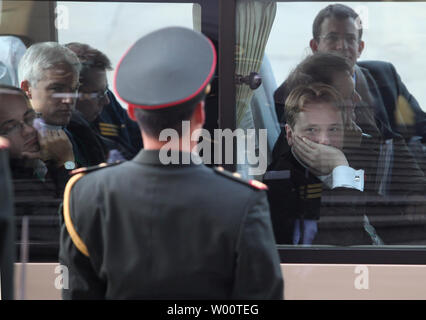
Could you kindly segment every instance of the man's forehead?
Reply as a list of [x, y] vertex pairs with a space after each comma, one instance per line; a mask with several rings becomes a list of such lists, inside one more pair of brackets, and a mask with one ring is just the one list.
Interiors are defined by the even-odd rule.
[[358, 32], [358, 29], [357, 29], [355, 20], [351, 17], [345, 18], [341, 18], [333, 17], [334, 16], [325, 18], [321, 25], [321, 33], [324, 34], [334, 33], [355, 34], [355, 36]]
[[355, 87], [354, 80], [350, 73], [347, 71], [343, 71], [345, 72], [337, 72], [333, 74], [332, 81], [332, 85], [341, 95], [344, 99], [347, 98], [353, 94]]
[[317, 124], [319, 125], [327, 123], [341, 123], [341, 111], [334, 105], [330, 103], [307, 103], [298, 114], [296, 118], [296, 123], [303, 127], [305, 126]]
[[78, 75], [72, 67], [68, 65], [64, 64], [58, 64], [60, 65], [55, 65], [54, 67], [44, 70], [42, 80], [49, 81], [67, 81], [65, 82], [75, 81]]

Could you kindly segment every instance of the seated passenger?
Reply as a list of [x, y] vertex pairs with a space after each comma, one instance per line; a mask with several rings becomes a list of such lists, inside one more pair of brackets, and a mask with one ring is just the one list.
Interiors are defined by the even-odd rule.
[[[347, 116], [345, 120], [345, 135], [344, 151], [351, 165], [364, 167], [367, 177], [366, 186], [367, 190], [374, 189], [376, 193], [383, 195], [410, 194], [425, 194], [426, 190], [424, 174], [418, 165], [424, 165], [424, 158], [414, 158], [402, 137], [394, 135], [392, 139], [386, 136], [392, 136], [391, 130], [382, 122], [375, 117], [373, 108], [363, 100], [355, 89], [353, 80], [351, 76], [352, 69], [348, 60], [335, 53], [323, 53], [319, 52], [305, 58], [290, 74], [286, 80], [286, 92], [283, 92], [283, 97], [288, 97], [288, 90], [292, 90], [299, 85], [320, 82], [334, 87], [343, 97]], [[289, 149], [285, 137], [286, 133], [283, 129], [273, 149], [273, 159], [277, 159], [282, 153]], [[385, 137], [382, 132], [389, 132]], [[409, 176], [409, 181], [404, 177]]]
[[[36, 43], [30, 47], [20, 61], [18, 71], [21, 87], [28, 96], [35, 111], [40, 114], [42, 122], [37, 123], [36, 127], [43, 136], [45, 129], [57, 130], [60, 133], [65, 132], [72, 144], [74, 155], [74, 159], [70, 159], [77, 166], [90, 166], [105, 162], [104, 146], [92, 135], [90, 128], [81, 125], [76, 132], [72, 132], [67, 128], [74, 110], [77, 96], [79, 73], [81, 66], [77, 57], [71, 50], [54, 42]], [[84, 130], [84, 134], [81, 134], [80, 130]]]
[[[411, 214], [421, 213], [424, 208], [417, 200], [413, 201], [407, 197], [418, 196], [425, 198], [426, 186], [425, 177], [416, 160], [409, 150], [403, 138], [396, 136], [392, 139], [388, 139], [381, 133], [387, 130], [385, 125], [375, 117], [371, 107], [362, 100], [354, 88], [354, 84], [351, 74], [351, 67], [347, 60], [337, 54], [318, 52], [304, 59], [292, 72], [286, 80], [286, 90], [291, 90], [299, 85], [320, 82], [333, 86], [343, 96], [347, 116], [345, 121], [344, 152], [351, 167], [362, 168], [365, 172], [365, 182], [363, 198], [366, 207], [361, 210], [370, 218], [365, 228], [370, 229], [369, 223], [373, 224], [383, 240], [387, 244], [413, 243], [424, 238], [423, 234], [426, 226], [425, 222], [416, 218], [410, 218]], [[283, 129], [274, 147], [272, 163], [279, 161], [280, 155], [288, 153], [289, 147], [285, 138], [286, 133]], [[403, 224], [406, 228], [402, 229]]]
[[[281, 109], [283, 125], [286, 123], [284, 112], [284, 102], [288, 96], [289, 92], [299, 85], [317, 82], [323, 83], [332, 86], [340, 93], [344, 100], [347, 111], [347, 127], [345, 132], [346, 136], [345, 143], [354, 146], [360, 143], [361, 137], [376, 136], [384, 137], [382, 132], [386, 132], [386, 137], [393, 136], [391, 129], [379, 119], [375, 118], [373, 108], [363, 101], [361, 97], [355, 89], [351, 75], [352, 69], [347, 59], [335, 53], [323, 53], [319, 52], [308, 56], [302, 60], [290, 74], [284, 82], [286, 84], [280, 87], [280, 101], [283, 102], [275, 105]], [[273, 154], [278, 157], [281, 150], [287, 150], [284, 144], [285, 131], [281, 131], [281, 136], [274, 147]]]
[[80, 111], [94, 130], [104, 137], [103, 141], [107, 146], [109, 150], [116, 150], [128, 160], [134, 157], [142, 147], [140, 130], [134, 121], [129, 118], [125, 109], [122, 108], [108, 87], [106, 72], [112, 69], [110, 61], [106, 55], [100, 51], [85, 44], [75, 42], [64, 45], [77, 54], [82, 65], [82, 69], [80, 73], [80, 81], [81, 85], [79, 90], [80, 94], [76, 104], [76, 109]]
[[346, 217], [346, 225], [336, 229], [334, 234], [317, 229], [317, 222], [320, 216], [321, 199], [324, 195], [326, 189], [332, 189], [334, 195], [338, 194], [359, 196], [364, 189], [364, 171], [351, 168], [343, 152], [345, 110], [343, 106], [343, 100], [337, 91], [328, 85], [316, 83], [305, 86], [299, 86], [291, 92], [285, 103], [285, 115], [288, 122], [285, 126], [286, 136], [290, 149], [273, 162], [264, 176], [264, 181], [269, 187], [268, 196], [276, 241], [280, 244], [310, 244], [314, 243], [327, 244], [371, 244], [372, 238], [377, 236], [364, 231], [365, 218], [359, 208], [352, 206], [352, 210], [336, 213]]
[[[59, 234], [59, 219], [58, 210], [62, 200], [63, 188], [61, 184], [64, 178], [59, 175], [64, 174], [60, 169], [72, 155], [66, 153], [71, 149], [66, 145], [67, 139], [63, 131], [61, 136], [55, 131], [47, 131], [42, 150], [40, 148], [37, 131], [32, 125], [37, 115], [31, 107], [29, 101], [24, 92], [15, 87], [0, 85], [0, 136], [6, 137], [10, 142], [9, 152], [10, 164], [14, 187], [14, 193], [15, 213], [17, 230], [15, 234], [18, 253], [17, 257], [19, 259], [22, 219], [25, 215], [29, 220], [29, 261], [57, 261]], [[42, 157], [50, 160], [43, 162]]]

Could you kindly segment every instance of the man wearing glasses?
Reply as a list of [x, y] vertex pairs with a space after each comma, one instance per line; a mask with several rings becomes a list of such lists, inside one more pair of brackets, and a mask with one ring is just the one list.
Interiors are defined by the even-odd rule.
[[[79, 82], [81, 83], [79, 90], [79, 96], [76, 103], [76, 108], [90, 125], [93, 130], [100, 136], [108, 151], [115, 150], [114, 154], [122, 156], [126, 159], [130, 159], [134, 157], [142, 147], [140, 131], [135, 122], [128, 117], [126, 110], [122, 108], [108, 88], [107, 75], [107, 71], [112, 70], [111, 62], [105, 54], [98, 50], [86, 44], [74, 42], [64, 45], [77, 55], [82, 65]], [[76, 120], [73, 118], [72, 123]], [[110, 156], [109, 159], [114, 158]]]
[[40, 140], [42, 148], [40, 146], [37, 131], [33, 126], [37, 113], [31, 108], [28, 98], [20, 88], [0, 84], [0, 136], [9, 139], [9, 150], [10, 166], [13, 179], [14, 191], [15, 220], [17, 228], [16, 237], [17, 250], [21, 248], [21, 237], [22, 217], [26, 216], [29, 220], [30, 231], [28, 240], [30, 261], [53, 261], [57, 260], [59, 232], [59, 224], [57, 211], [62, 200], [63, 190], [59, 184], [63, 179], [62, 175], [64, 170], [58, 170], [73, 156], [71, 147], [65, 143], [67, 138], [63, 131], [51, 130], [46, 130], [44, 139]]
[[[374, 108], [375, 116], [385, 126], [381, 128], [383, 135], [387, 138], [392, 138], [401, 134], [406, 138], [413, 136], [421, 136], [424, 142], [426, 138], [426, 115], [421, 109], [415, 98], [409, 93], [392, 64], [380, 61], [369, 61], [357, 62], [363, 52], [365, 44], [362, 38], [362, 23], [357, 13], [348, 6], [340, 4], [334, 4], [328, 6], [320, 11], [313, 22], [313, 38], [310, 42], [310, 47], [313, 52], [336, 52], [348, 59], [354, 69], [353, 76], [356, 90], [361, 96], [362, 100]], [[283, 102], [282, 95], [284, 83], [274, 94], [277, 113], [280, 121], [283, 111]], [[396, 116], [402, 109], [414, 115], [414, 121], [410, 122], [398, 121]], [[355, 112], [363, 112], [358, 108]]]
[[[355, 89], [351, 73], [352, 67], [347, 59], [336, 53], [317, 52], [303, 59], [287, 77], [284, 96], [288, 96], [293, 89], [301, 85], [308, 86], [315, 82], [329, 85], [336, 89], [343, 99], [344, 113], [344, 146], [343, 151], [351, 167], [365, 169], [365, 190], [362, 197], [353, 199], [358, 205], [357, 211], [365, 213], [365, 217], [377, 217], [377, 212], [385, 212], [389, 215], [391, 211], [404, 211], [408, 212], [414, 208], [405, 201], [406, 207], [385, 205], [389, 197], [402, 196], [424, 194], [426, 185], [424, 176], [416, 161], [409, 151], [402, 137], [393, 139], [392, 148], [395, 158], [389, 158], [384, 151], [388, 145], [385, 138], [381, 133], [382, 124], [374, 116], [374, 110], [368, 105], [361, 101], [358, 93]], [[273, 158], [267, 171], [275, 171], [282, 168], [283, 159], [287, 157], [290, 151], [289, 143], [286, 137], [287, 132], [283, 129], [275, 144], [273, 152]], [[300, 160], [306, 164], [310, 171], [315, 172], [332, 163], [325, 150], [319, 153], [298, 154]], [[402, 238], [397, 239], [396, 234], [390, 227], [376, 230], [387, 244], [396, 243]], [[370, 196], [375, 199], [383, 199], [381, 207], [378, 202], [372, 207], [362, 202]], [[278, 206], [271, 205], [271, 212], [281, 206], [283, 192], [278, 192], [277, 202]], [[418, 231], [405, 234], [413, 239], [423, 239]], [[365, 231], [374, 230], [370, 224], [375, 219], [365, 219]], [[357, 109], [362, 111], [355, 115], [354, 110], [355, 104]], [[286, 181], [279, 181], [278, 186], [285, 185]], [[373, 240], [378, 239], [372, 232]], [[287, 124], [291, 121], [286, 115]], [[420, 230], [420, 223], [416, 228]], [[277, 237], [281, 241], [291, 241], [281, 239]], [[377, 245], [381, 241], [375, 241]], [[322, 237], [317, 237], [318, 241]], [[265, 183], [269, 184], [265, 179]]]

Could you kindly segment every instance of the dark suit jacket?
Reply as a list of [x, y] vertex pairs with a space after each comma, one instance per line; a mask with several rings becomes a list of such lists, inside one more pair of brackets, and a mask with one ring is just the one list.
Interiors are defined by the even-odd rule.
[[[426, 141], [426, 113], [420, 107], [416, 99], [410, 93], [402, 81], [395, 68], [391, 63], [380, 61], [359, 61], [357, 64], [361, 69], [363, 73], [366, 77], [369, 83], [370, 91], [378, 105], [383, 105], [387, 113], [390, 125], [393, 131], [407, 135], [417, 135], [422, 137], [424, 142]], [[412, 124], [409, 118], [405, 125], [399, 125], [394, 112], [398, 109], [403, 112], [407, 111], [413, 113]]]
[[275, 245], [265, 192], [251, 186], [242, 180], [231, 178], [226, 174], [192, 162], [186, 165], [163, 165], [159, 160], [159, 151], [142, 150], [133, 160], [111, 167], [92, 172], [77, 182], [71, 191], [70, 206], [72, 222], [78, 234], [87, 246], [89, 257], [78, 251], [64, 225], [61, 232], [60, 262], [68, 267], [70, 276], [69, 289], [63, 291], [63, 298], [135, 299], [281, 299], [283, 295], [283, 283], [279, 259]]
[[94, 130], [107, 139], [115, 141], [119, 148], [115, 146], [114, 148], [119, 150], [124, 156], [128, 160], [132, 159], [140, 150], [143, 146], [142, 142], [141, 133], [136, 122], [131, 120], [127, 114], [127, 111], [120, 104], [112, 92], [109, 89], [107, 93], [110, 103], [104, 107], [99, 117], [92, 122], [91, 126]]

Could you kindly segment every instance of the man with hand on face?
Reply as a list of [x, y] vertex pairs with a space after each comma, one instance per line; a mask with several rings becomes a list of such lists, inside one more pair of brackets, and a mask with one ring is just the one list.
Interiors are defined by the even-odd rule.
[[[111, 154], [110, 161], [115, 155], [128, 160], [134, 157], [142, 147], [140, 139], [140, 131], [135, 122], [130, 119], [125, 110], [119, 105], [114, 96], [108, 89], [107, 71], [112, 70], [111, 63], [107, 56], [100, 51], [86, 44], [74, 42], [64, 45], [77, 55], [82, 65], [80, 76], [80, 80], [79, 96], [76, 103], [76, 108], [94, 131], [105, 146], [106, 152]], [[73, 117], [70, 125], [79, 125], [79, 121]], [[134, 143], [135, 135], [138, 141]]]
[[7, 137], [10, 142], [9, 154], [12, 159], [16, 159], [35, 158], [40, 155], [40, 147], [37, 132], [33, 126], [34, 121], [36, 118], [36, 112], [30, 108], [30, 104], [24, 92], [18, 88], [6, 85], [0, 85], [0, 135]]
[[32, 107], [40, 116], [40, 121], [35, 122], [35, 126], [41, 135], [40, 143], [43, 144], [46, 138], [46, 144], [61, 139], [71, 150], [66, 153], [72, 155], [64, 164], [65, 169], [70, 170], [80, 166], [86, 166], [98, 164], [106, 159], [101, 147], [94, 150], [88, 150], [85, 146], [88, 140], [95, 138], [90, 133], [85, 136], [85, 141], [77, 141], [67, 128], [74, 110], [76, 99], [78, 95], [80, 63], [77, 57], [71, 50], [54, 42], [45, 42], [32, 45], [26, 52], [19, 63], [18, 73], [22, 90], [24, 90], [30, 100]]
[[[281, 92], [283, 99], [287, 97], [289, 92], [299, 85], [306, 85], [316, 82], [324, 83], [331, 86], [337, 90], [343, 98], [346, 117], [344, 121], [345, 128], [344, 141], [344, 152], [351, 166], [360, 166], [366, 171], [366, 189], [382, 195], [409, 194], [421, 194], [425, 192], [425, 180], [424, 175], [419, 165], [421, 158], [414, 158], [402, 137], [396, 135], [391, 141], [385, 137], [392, 134], [385, 124], [375, 117], [374, 110], [369, 104], [362, 100], [356, 89], [352, 76], [352, 67], [347, 59], [336, 53], [317, 52], [303, 59], [287, 78]], [[286, 133], [283, 129], [274, 146], [272, 162], [279, 158], [280, 154], [288, 151], [289, 147], [285, 138]], [[384, 151], [391, 144], [394, 158], [386, 159]], [[386, 167], [392, 168], [388, 172], [382, 171]], [[385, 136], [382, 132], [388, 132]]]
[[[344, 119], [345, 130], [343, 151], [351, 167], [361, 168], [365, 171], [364, 192], [364, 200], [358, 198], [358, 206], [364, 202], [364, 207], [358, 210], [369, 217], [366, 223], [369, 230], [373, 228], [368, 226], [370, 222], [375, 224], [375, 228], [386, 243], [397, 244], [403, 238], [397, 236], [393, 228], [381, 227], [374, 220], [381, 221], [379, 215], [396, 216], [402, 212], [412, 212], [416, 205], [410, 204], [406, 196], [424, 195], [426, 184], [424, 175], [417, 161], [410, 152], [402, 136], [390, 139], [394, 157], [389, 158], [384, 151], [389, 145], [389, 141], [381, 132], [390, 132], [384, 124], [375, 117], [373, 108], [363, 101], [356, 90], [352, 76], [352, 68], [347, 59], [336, 53], [317, 52], [303, 59], [287, 78], [281, 92], [283, 98], [288, 96], [289, 92], [298, 86], [319, 82], [329, 85], [336, 89], [342, 96], [346, 115]], [[272, 162], [268, 169], [272, 168], [282, 155], [287, 153], [290, 149], [286, 137], [286, 133], [283, 129], [274, 146]], [[417, 232], [404, 230], [406, 235], [405, 239], [422, 239], [421, 223], [416, 226]], [[401, 204], [395, 205], [386, 204], [389, 198], [396, 200], [395, 196], [403, 197]], [[378, 199], [376, 203], [371, 206], [366, 202], [368, 197]], [[399, 223], [395, 222], [390, 222], [394, 227]], [[318, 155], [317, 160], [321, 159], [321, 155]], [[385, 172], [384, 168], [389, 168]]]
[[[11, 143], [9, 150], [10, 158], [14, 160], [11, 163], [12, 167], [36, 169], [38, 165], [42, 165], [40, 160], [45, 161], [53, 168], [61, 168], [67, 161], [73, 157], [72, 147], [63, 131], [59, 132], [48, 130], [45, 133], [45, 138], [39, 140], [39, 135], [34, 126], [37, 116], [36, 112], [32, 109], [28, 98], [22, 90], [15, 87], [4, 85], [0, 85], [0, 134], [8, 138]], [[20, 173], [16, 170], [12, 170], [16, 175]], [[44, 175], [38, 178], [43, 179]]]
[[[58, 170], [73, 154], [66, 154], [71, 149], [65, 143], [67, 137], [50, 138], [50, 131], [47, 138], [42, 140], [45, 144], [40, 148], [37, 131], [33, 126], [36, 116], [35, 111], [30, 107], [30, 103], [24, 92], [18, 88], [0, 84], [0, 135], [9, 140], [9, 150], [10, 164], [15, 192], [14, 191], [15, 213], [17, 230], [16, 234], [18, 251], [20, 247], [22, 217], [26, 215], [29, 219], [29, 261], [57, 261], [59, 233], [59, 220], [58, 211], [63, 195], [62, 177], [58, 176]], [[42, 158], [49, 159], [55, 159], [55, 161], [49, 160], [43, 163]]]
[[[313, 38], [310, 42], [311, 52], [335, 52], [347, 58], [353, 68], [353, 78], [356, 90], [360, 95], [363, 101], [373, 108], [375, 119], [379, 120], [383, 126], [379, 128], [383, 137], [387, 139], [396, 137], [402, 134], [407, 140], [415, 135], [422, 137], [423, 142], [426, 138], [426, 114], [420, 107], [417, 101], [409, 92], [391, 63], [380, 61], [358, 61], [366, 45], [362, 39], [363, 28], [361, 18], [352, 8], [341, 4], [332, 4], [321, 10], [317, 15], [313, 23]], [[277, 116], [281, 123], [286, 122], [282, 117], [283, 112], [282, 106], [284, 102], [283, 94], [285, 82], [274, 93]], [[405, 114], [410, 114], [413, 119], [405, 119], [408, 123], [397, 119], [401, 111]], [[357, 115], [365, 110], [357, 109]]]
[[268, 195], [271, 211], [271, 216], [277, 243], [294, 244], [370, 244], [372, 240], [371, 235], [365, 232], [363, 225], [363, 215], [355, 211], [345, 213], [352, 222], [329, 234], [324, 230], [318, 230], [317, 223], [320, 217], [321, 199], [328, 190], [335, 195], [348, 193], [357, 195], [364, 190], [364, 170], [351, 168], [342, 150], [344, 141], [344, 122], [346, 110], [344, 106], [344, 101], [336, 90], [330, 86], [319, 83], [314, 83], [307, 85], [302, 85], [295, 88], [288, 97], [285, 104], [286, 129], [286, 139], [290, 148], [287, 152], [283, 152], [269, 167], [264, 177], [264, 181], [269, 187]]

